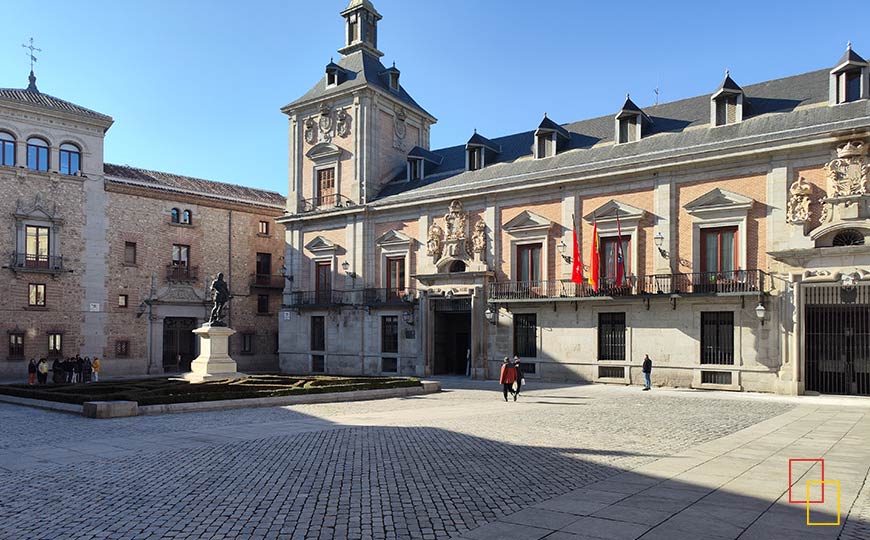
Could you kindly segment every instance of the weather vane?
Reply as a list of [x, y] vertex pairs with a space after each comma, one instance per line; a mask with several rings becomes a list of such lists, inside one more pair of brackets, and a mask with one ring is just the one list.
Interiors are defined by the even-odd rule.
[[22, 47], [29, 50], [26, 54], [30, 57], [30, 62], [31, 72], [33, 71], [34, 63], [37, 62], [37, 58], [35, 57], [34, 52], [42, 52], [42, 50], [34, 46], [34, 39], [31, 37], [29, 41], [29, 45], [26, 44], [22, 44]]

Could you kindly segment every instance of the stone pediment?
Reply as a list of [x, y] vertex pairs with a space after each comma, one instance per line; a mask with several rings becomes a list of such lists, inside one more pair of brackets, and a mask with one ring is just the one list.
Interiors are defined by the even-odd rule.
[[20, 198], [17, 202], [14, 217], [19, 220], [25, 220], [27, 219], [39, 221], [47, 221], [55, 223], [62, 223], [63, 220], [58, 216], [56, 204], [49, 204], [44, 201], [41, 193], [37, 193], [32, 204], [25, 204]]
[[756, 201], [752, 198], [719, 188], [715, 188], [709, 192], [686, 204], [684, 207], [690, 215], [695, 215], [714, 212], [724, 212], [742, 211], [747, 212]]
[[202, 304], [207, 302], [206, 296], [200, 293], [197, 289], [190, 285], [178, 284], [173, 284], [160, 290], [156, 296], [154, 301], [158, 303], [175, 303], [198, 304]]
[[321, 236], [317, 236], [305, 245], [305, 248], [309, 251], [316, 254], [323, 253], [332, 253], [336, 251], [337, 245]]
[[334, 144], [325, 142], [317, 144], [310, 149], [306, 154], [308, 158], [314, 161], [318, 161], [330, 159], [337, 159], [341, 154], [342, 150]]
[[390, 230], [376, 240], [376, 244], [381, 247], [390, 248], [396, 247], [409, 248], [414, 239], [399, 231], [395, 230]]
[[504, 224], [503, 229], [511, 235], [519, 235], [531, 233], [536, 233], [545, 234], [553, 225], [552, 221], [533, 212], [526, 210]]
[[584, 219], [590, 223], [597, 222], [606, 223], [612, 221], [616, 222], [617, 216], [621, 222], [635, 222], [640, 220], [645, 216], [646, 211], [616, 200], [611, 200], [585, 216]]

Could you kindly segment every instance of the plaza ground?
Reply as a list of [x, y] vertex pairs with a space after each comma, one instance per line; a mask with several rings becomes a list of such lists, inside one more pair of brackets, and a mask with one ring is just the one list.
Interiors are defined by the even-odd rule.
[[[183, 414], [98, 421], [0, 403], [0, 539], [352, 539], [546, 539], [550, 540], [724, 538], [857, 539], [870, 537], [870, 489], [864, 487], [870, 462], [870, 400], [854, 398], [783, 397], [657, 389], [646, 393], [635, 387], [546, 385], [532, 382], [518, 402], [503, 402], [497, 384], [444, 378], [445, 393], [401, 399]], [[807, 527], [804, 504], [788, 504], [787, 459], [825, 457], [825, 479], [840, 481], [842, 525]], [[802, 499], [807, 481], [819, 477], [818, 467], [801, 464], [795, 471], [793, 497]], [[833, 486], [828, 488], [825, 504], [812, 505], [812, 521], [836, 520]]]

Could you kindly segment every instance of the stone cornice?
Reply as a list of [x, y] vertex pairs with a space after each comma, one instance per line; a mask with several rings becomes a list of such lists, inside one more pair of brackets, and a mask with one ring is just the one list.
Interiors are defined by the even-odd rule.
[[167, 188], [156, 188], [143, 185], [117, 181], [107, 178], [105, 184], [105, 191], [163, 200], [180, 201], [215, 208], [239, 211], [254, 214], [262, 214], [276, 216], [282, 215], [283, 208], [243, 201], [237, 201], [206, 195]]

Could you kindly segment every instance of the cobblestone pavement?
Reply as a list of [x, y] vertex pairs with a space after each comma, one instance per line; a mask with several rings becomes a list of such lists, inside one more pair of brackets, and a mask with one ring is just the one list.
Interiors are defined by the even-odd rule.
[[363, 402], [223, 411], [97, 421], [64, 414], [0, 404], [0, 539], [216, 539], [220, 538], [305, 539], [438, 539], [456, 536], [506, 515], [703, 442], [719, 438], [790, 410], [794, 404], [773, 399], [722, 399], [713, 394], [639, 392], [636, 388], [548, 386], [528, 392], [516, 403], [503, 403], [494, 383], [486, 391], [474, 384], [448, 388], [447, 392], [431, 396]]

